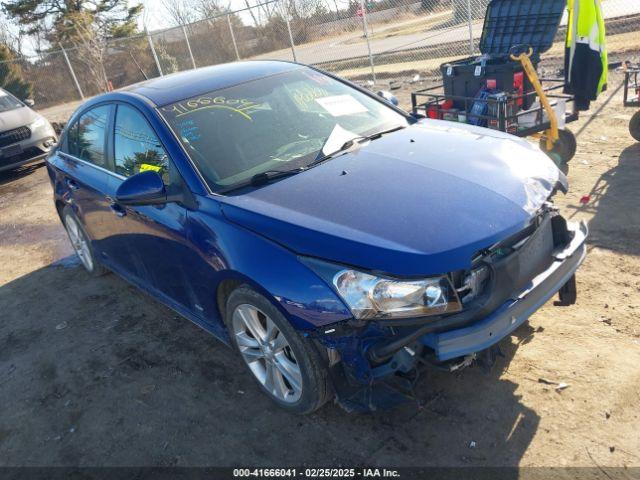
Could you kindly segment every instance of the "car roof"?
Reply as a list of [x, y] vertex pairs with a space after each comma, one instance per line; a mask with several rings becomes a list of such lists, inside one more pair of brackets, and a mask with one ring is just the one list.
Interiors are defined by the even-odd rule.
[[270, 61], [243, 61], [200, 68], [183, 72], [176, 73], [134, 84], [120, 90], [134, 93], [145, 97], [158, 106], [162, 106], [216, 90], [276, 74], [301, 68], [301, 65], [289, 62], [268, 60]]

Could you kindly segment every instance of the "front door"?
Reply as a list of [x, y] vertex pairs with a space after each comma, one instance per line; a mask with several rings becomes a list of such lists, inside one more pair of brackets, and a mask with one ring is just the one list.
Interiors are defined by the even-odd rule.
[[[108, 255], [113, 263], [123, 267], [123, 273], [138, 281], [142, 286], [153, 290], [170, 301], [198, 313], [198, 303], [192, 292], [189, 265], [193, 263], [195, 255], [188, 245], [185, 227], [187, 220], [187, 211], [185, 207], [173, 202], [162, 205], [144, 206], [121, 206], [113, 199], [111, 208], [116, 219], [109, 243]], [[158, 172], [162, 177], [168, 190], [181, 183], [180, 178], [159, 139], [143, 115], [135, 108], [126, 104], [118, 104], [115, 113], [113, 136], [113, 168], [115, 173], [109, 186], [112, 200], [119, 185], [127, 178], [143, 171], [152, 170]]]

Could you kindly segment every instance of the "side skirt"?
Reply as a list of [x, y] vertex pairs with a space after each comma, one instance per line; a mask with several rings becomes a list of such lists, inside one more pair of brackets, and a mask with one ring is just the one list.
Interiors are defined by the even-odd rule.
[[116, 267], [100, 259], [104, 266], [124, 280], [138, 288], [141, 291], [172, 310], [176, 313], [190, 321], [213, 336], [227, 346], [231, 347], [230, 339], [225, 329], [216, 326], [201, 316], [196, 314], [158, 290], [154, 288], [144, 284], [136, 277], [126, 274]]

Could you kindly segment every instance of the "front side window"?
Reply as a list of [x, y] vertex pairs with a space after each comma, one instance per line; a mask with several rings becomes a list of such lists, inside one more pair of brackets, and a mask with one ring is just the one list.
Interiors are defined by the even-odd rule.
[[168, 158], [158, 138], [147, 122], [144, 116], [132, 107], [125, 105], [118, 105], [116, 113], [114, 135], [115, 172], [126, 177], [142, 172], [150, 170], [158, 172], [168, 184]]
[[106, 131], [111, 110], [111, 106], [106, 105], [94, 108], [82, 114], [76, 123], [69, 129], [68, 140], [68, 149], [70, 154], [100, 167], [107, 168], [105, 150]]
[[23, 104], [12, 95], [4, 90], [0, 89], [0, 113], [3, 112], [12, 110], [20, 108], [24, 106]]
[[241, 185], [245, 185], [256, 175], [273, 170], [287, 170], [308, 165], [317, 159], [335, 152], [349, 140], [408, 125], [408, 118], [383, 103], [341, 82], [311, 69], [301, 68], [296, 70], [259, 79], [215, 91], [161, 107], [160, 111], [213, 191], [222, 191]]

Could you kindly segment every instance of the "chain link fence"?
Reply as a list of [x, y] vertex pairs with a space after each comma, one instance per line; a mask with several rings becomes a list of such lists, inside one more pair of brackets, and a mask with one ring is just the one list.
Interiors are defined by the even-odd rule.
[[[189, 24], [99, 44], [79, 45], [13, 61], [20, 65], [23, 78], [32, 84], [33, 97], [39, 109], [75, 101], [151, 78], [200, 67], [247, 59], [278, 59], [311, 64], [370, 86], [438, 78], [439, 66], [443, 63], [479, 53], [479, 43], [488, 0], [272, 0], [245, 9], [228, 12]], [[636, 59], [640, 53], [640, 3], [636, 0], [602, 0], [607, 27], [608, 49], [613, 60]], [[564, 53], [565, 16], [552, 49], [544, 55], [543, 68], [561, 66]]]

